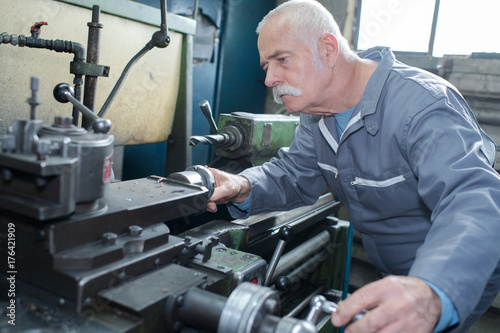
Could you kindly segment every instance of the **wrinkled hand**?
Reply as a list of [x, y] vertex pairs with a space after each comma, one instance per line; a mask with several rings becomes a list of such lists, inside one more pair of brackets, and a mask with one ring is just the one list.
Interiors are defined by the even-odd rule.
[[213, 175], [215, 180], [215, 189], [207, 204], [207, 210], [210, 212], [217, 212], [217, 204], [223, 204], [229, 202], [242, 203], [247, 200], [250, 192], [250, 183], [246, 178], [238, 175], [230, 174], [210, 167], [209, 170]]
[[396, 332], [432, 332], [441, 315], [441, 303], [439, 298], [429, 286], [419, 278], [402, 276], [390, 276], [362, 287], [351, 295], [344, 301], [339, 304], [339, 308], [332, 316], [332, 323], [338, 327], [348, 324], [352, 317], [364, 309], [370, 310], [362, 318], [349, 325], [346, 329], [345, 333]]

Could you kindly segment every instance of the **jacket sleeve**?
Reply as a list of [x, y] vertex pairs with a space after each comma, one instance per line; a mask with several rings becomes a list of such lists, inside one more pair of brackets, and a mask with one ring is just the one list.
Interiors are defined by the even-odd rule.
[[301, 121], [295, 132], [294, 138], [289, 148], [284, 148], [279, 151], [279, 158], [274, 158], [260, 166], [247, 169], [239, 174], [249, 179], [251, 186], [251, 200], [249, 212], [242, 211], [233, 206], [229, 205], [229, 211], [234, 218], [244, 218], [254, 214], [271, 211], [283, 211], [306, 205], [314, 204], [327, 187], [326, 183], [318, 167], [311, 126], [314, 126], [309, 115], [301, 115]]
[[418, 277], [433, 283], [446, 293], [454, 304], [462, 321], [472, 312], [479, 300], [487, 283], [499, 262], [500, 254], [500, 177], [492, 167], [496, 150], [495, 144], [484, 134], [477, 124], [471, 112], [454, 93], [449, 91], [449, 97], [437, 101], [415, 116], [410, 118], [405, 125], [404, 145], [408, 161], [418, 178], [418, 189], [419, 195], [432, 212], [430, 220], [431, 226], [423, 244], [418, 250], [409, 275]]

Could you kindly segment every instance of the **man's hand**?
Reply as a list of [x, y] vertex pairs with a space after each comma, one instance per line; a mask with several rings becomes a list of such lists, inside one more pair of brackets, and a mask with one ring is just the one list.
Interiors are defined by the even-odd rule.
[[210, 212], [217, 212], [217, 204], [223, 204], [231, 201], [237, 203], [242, 203], [246, 201], [250, 193], [250, 182], [244, 177], [227, 173], [210, 167], [209, 170], [213, 175], [215, 180], [215, 188], [213, 193], [207, 204], [207, 210]]
[[345, 333], [396, 332], [432, 332], [441, 315], [441, 303], [439, 297], [425, 282], [418, 278], [401, 276], [390, 276], [367, 285], [355, 292], [344, 301], [340, 303], [338, 309], [332, 316], [332, 323], [338, 327], [348, 324], [353, 316], [365, 309], [369, 311], [360, 319], [346, 327]]

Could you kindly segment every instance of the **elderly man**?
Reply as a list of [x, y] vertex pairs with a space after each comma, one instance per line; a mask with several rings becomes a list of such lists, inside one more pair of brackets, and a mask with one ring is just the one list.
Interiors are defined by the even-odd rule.
[[348, 208], [352, 225], [360, 232], [367, 253], [384, 278], [360, 288], [343, 302], [331, 320], [335, 326], [346, 325], [355, 314], [365, 309], [370, 310], [363, 318], [348, 326], [348, 332], [427, 332], [449, 330], [464, 332], [490, 305], [500, 287], [500, 178], [492, 167], [496, 152], [495, 145], [480, 128], [465, 101], [455, 88], [440, 78], [398, 62], [388, 48], [372, 48], [357, 55], [350, 50], [331, 14], [315, 1], [291, 0], [271, 11], [257, 27], [261, 67], [266, 71], [266, 85], [272, 87], [276, 101], [284, 104], [288, 112], [301, 112], [301, 121], [290, 148], [280, 151], [280, 158], [235, 175], [212, 169], [217, 186], [206, 209], [216, 211], [216, 204], [227, 203], [233, 216], [239, 218], [264, 211], [289, 209], [313, 203], [329, 187]]

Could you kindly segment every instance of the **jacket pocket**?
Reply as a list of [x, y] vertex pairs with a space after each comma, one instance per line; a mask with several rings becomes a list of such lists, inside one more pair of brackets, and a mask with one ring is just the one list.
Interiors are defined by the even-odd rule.
[[398, 175], [400, 176], [395, 177], [385, 180], [377, 181], [379, 180], [370, 180], [358, 177], [355, 177], [355, 178], [351, 183], [352, 186], [365, 186], [369, 187], [382, 188], [391, 186], [401, 182], [403, 182], [407, 179], [402, 175]]
[[337, 168], [327, 164], [318, 162], [319, 163], [317, 163], [321, 170], [322, 170], [323, 174], [325, 174], [325, 172], [333, 174], [335, 179], [337, 179], [338, 175], [338, 170]]
[[357, 201], [362, 209], [362, 214], [366, 220], [377, 221], [396, 217], [416, 214], [422, 207], [422, 202], [418, 194], [418, 179], [410, 172], [396, 176], [375, 180], [366, 178], [356, 177], [349, 183], [352, 195], [352, 199]]

